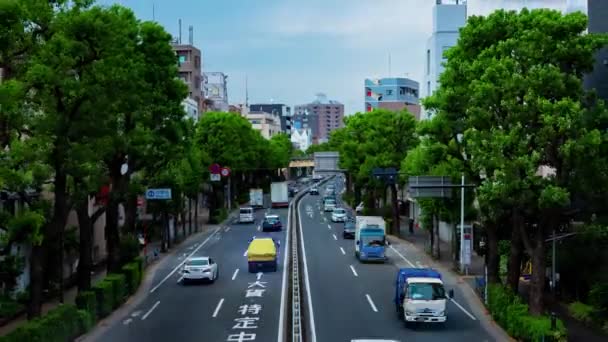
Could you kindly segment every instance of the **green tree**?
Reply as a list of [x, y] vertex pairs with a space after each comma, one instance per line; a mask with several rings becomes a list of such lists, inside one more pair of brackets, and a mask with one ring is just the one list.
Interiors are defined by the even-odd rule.
[[288, 166], [291, 157], [293, 153], [293, 146], [288, 136], [283, 133], [272, 136], [269, 142], [271, 151], [272, 160], [271, 167], [279, 168], [283, 168]]
[[[586, 119], [585, 98], [581, 80], [584, 73], [591, 70], [595, 51], [608, 42], [605, 36], [582, 34], [587, 24], [586, 17], [580, 13], [563, 15], [557, 11], [545, 10], [524, 11], [520, 13], [499, 11], [485, 18], [477, 17], [470, 19], [466, 27], [462, 30], [458, 46], [448, 53], [448, 58], [469, 57], [458, 59], [458, 69], [475, 76], [470, 84], [465, 136], [475, 170], [488, 176], [479, 189], [479, 201], [491, 202], [509, 199], [514, 214], [514, 229], [518, 229], [525, 249], [532, 258], [532, 283], [529, 302], [530, 313], [538, 315], [543, 313], [543, 290], [545, 282], [545, 238], [563, 223], [563, 211], [570, 206], [572, 190], [582, 181], [572, 176], [577, 173], [577, 151], [599, 151], [603, 133]], [[538, 173], [543, 168], [553, 169], [554, 174], [544, 177]], [[484, 47], [476, 56], [469, 49], [480, 51], [480, 41]]]

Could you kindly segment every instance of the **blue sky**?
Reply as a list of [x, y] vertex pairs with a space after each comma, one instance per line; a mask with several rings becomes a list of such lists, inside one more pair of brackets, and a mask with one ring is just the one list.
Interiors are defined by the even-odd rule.
[[[141, 20], [151, 20], [154, 6], [155, 19], [174, 35], [178, 35], [178, 19], [182, 18], [182, 42], [188, 42], [188, 25], [194, 26], [194, 45], [201, 49], [203, 54], [203, 67], [205, 71], [222, 71], [228, 75], [228, 94], [230, 103], [243, 103], [245, 98], [245, 76], [248, 78], [250, 103], [271, 102], [293, 105], [306, 103], [314, 99], [316, 93], [323, 92], [330, 98], [344, 103], [347, 114], [363, 110], [363, 83], [365, 78], [388, 76], [388, 55], [391, 54], [392, 76], [406, 76], [423, 83], [425, 44], [431, 33], [433, 0], [114, 0], [101, 0], [101, 4], [118, 3], [131, 8]], [[524, 1], [500, 0], [469, 0], [469, 14], [484, 14], [496, 7]], [[528, 3], [560, 4], [567, 0], [528, 0]]]

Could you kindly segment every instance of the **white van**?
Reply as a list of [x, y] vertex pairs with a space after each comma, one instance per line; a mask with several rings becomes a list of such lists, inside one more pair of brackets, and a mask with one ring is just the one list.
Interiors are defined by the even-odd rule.
[[251, 207], [242, 207], [244, 208], [240, 208], [239, 217], [239, 223], [253, 223], [255, 222], [254, 209]]

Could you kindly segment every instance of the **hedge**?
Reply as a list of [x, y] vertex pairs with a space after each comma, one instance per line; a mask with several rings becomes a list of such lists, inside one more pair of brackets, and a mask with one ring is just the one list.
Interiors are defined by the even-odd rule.
[[127, 296], [127, 292], [125, 278], [125, 274], [109, 274], [105, 277], [104, 281], [108, 282], [112, 284], [113, 292], [113, 304], [112, 306], [114, 310], [119, 307], [125, 301]]
[[549, 317], [545, 316], [536, 317], [532, 316], [528, 313], [528, 305], [523, 303], [519, 296], [515, 295], [511, 290], [499, 285], [488, 285], [488, 291], [489, 309], [495, 321], [503, 327], [509, 335], [520, 340], [533, 342], [548, 341], [567, 341], [567, 331], [562, 321], [557, 320], [556, 328], [555, 332], [551, 330], [551, 321]]
[[0, 342], [21, 342], [25, 341], [32, 342], [63, 342], [72, 340], [90, 329], [92, 320], [88, 312], [82, 310], [78, 310], [74, 305], [68, 304], [63, 304], [51, 310], [45, 315], [28, 322], [13, 331], [7, 335], [0, 338]]
[[129, 294], [135, 293], [139, 286], [141, 279], [141, 274], [139, 265], [135, 261], [127, 264], [122, 267], [122, 273], [125, 277], [126, 288]]
[[97, 306], [96, 295], [94, 291], [83, 291], [79, 292], [75, 300], [77, 308], [85, 311], [89, 313], [93, 319], [97, 317]]
[[114, 306], [114, 298], [113, 283], [109, 282], [104, 279], [93, 286], [92, 288], [95, 293], [97, 313], [97, 317], [101, 319], [105, 317], [111, 313]]

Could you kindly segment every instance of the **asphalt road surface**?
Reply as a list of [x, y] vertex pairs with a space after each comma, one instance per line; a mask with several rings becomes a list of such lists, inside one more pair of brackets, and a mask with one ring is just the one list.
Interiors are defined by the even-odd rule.
[[[321, 201], [324, 191], [318, 196], [306, 195], [299, 204], [299, 209], [309, 282], [314, 325], [309, 334], [309, 342], [320, 342], [350, 341], [360, 339], [399, 341], [486, 341], [492, 340], [463, 302], [449, 302], [448, 307], [448, 320], [445, 326], [437, 325], [420, 325], [409, 330], [398, 317], [393, 303], [395, 278], [398, 267], [426, 266], [415, 260], [424, 260], [413, 251], [394, 252], [398, 249], [389, 248], [387, 254], [389, 261], [385, 264], [362, 264], [354, 257], [354, 240], [342, 238], [342, 223], [331, 223], [331, 214], [322, 212]], [[455, 289], [455, 301], [462, 297], [459, 288], [448, 280], [445, 285], [447, 289]], [[337, 190], [341, 190], [341, 185], [337, 185]]]
[[[128, 342], [195, 341], [277, 341], [284, 267], [285, 239], [285, 231], [264, 233], [258, 230], [266, 209], [256, 211], [256, 224], [244, 224], [232, 223], [210, 232], [188, 246], [180, 246], [179, 253], [168, 256], [167, 267], [157, 271], [151, 288], [145, 299], [125, 317], [110, 326], [96, 341]], [[270, 236], [281, 241], [278, 272], [258, 274], [248, 273], [246, 253], [249, 241], [254, 236], [261, 237]], [[211, 256], [219, 265], [219, 277], [215, 283], [182, 285], [179, 265], [189, 256]], [[271, 209], [271, 213], [279, 214], [285, 230], [287, 226], [287, 209]]]

